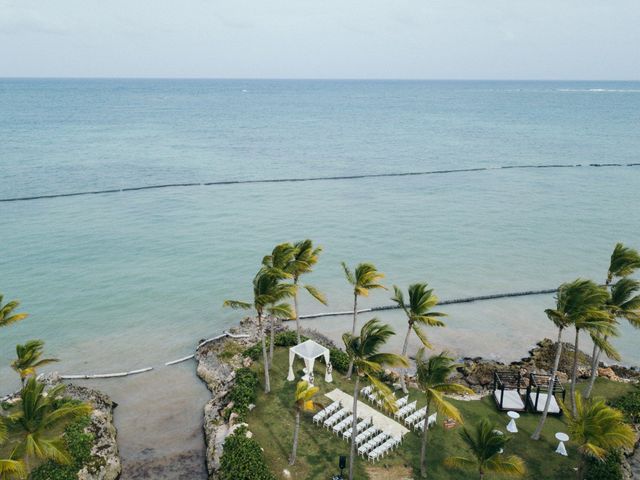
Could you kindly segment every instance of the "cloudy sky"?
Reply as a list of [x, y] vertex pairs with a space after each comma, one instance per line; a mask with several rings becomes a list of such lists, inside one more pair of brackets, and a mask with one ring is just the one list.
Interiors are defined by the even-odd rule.
[[640, 0], [221, 0], [0, 0], [0, 76], [93, 77], [316, 78], [563, 79], [640, 79]]

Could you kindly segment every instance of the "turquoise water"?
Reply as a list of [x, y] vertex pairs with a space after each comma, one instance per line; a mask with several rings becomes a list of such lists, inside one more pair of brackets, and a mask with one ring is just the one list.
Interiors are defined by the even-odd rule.
[[[640, 248], [640, 166], [554, 169], [497, 170], [414, 177], [391, 177], [298, 183], [204, 186], [1, 203], [0, 290], [8, 297], [21, 299], [30, 319], [1, 333], [0, 365], [8, 364], [14, 343], [33, 337], [46, 339], [48, 351], [62, 359], [57, 369], [66, 373], [109, 371], [155, 366], [190, 353], [197, 339], [214, 335], [238, 320], [239, 314], [220, 307], [225, 298], [249, 298], [251, 279], [262, 256], [277, 242], [310, 237], [326, 249], [311, 281], [329, 295], [329, 310], [348, 309], [351, 300], [338, 262], [372, 261], [387, 274], [387, 285], [427, 280], [442, 298], [553, 287], [582, 275], [603, 281], [611, 249], [618, 240]], [[572, 82], [402, 82], [94, 80], [0, 80], [0, 198], [183, 182], [386, 173], [509, 165], [640, 163], [640, 83]], [[553, 303], [551, 295], [448, 307], [450, 327], [433, 333], [435, 343], [459, 353], [478, 354], [509, 360], [520, 358], [538, 338], [554, 333], [542, 310]], [[158, 378], [133, 387], [111, 382], [105, 388], [136, 411], [149, 407], [149, 394], [174, 385], [181, 405], [202, 404], [207, 395], [202, 389], [187, 394], [192, 376], [183, 367], [181, 376], [160, 368]], [[145, 443], [134, 434], [143, 427], [122, 409], [126, 456], [141, 458]], [[640, 364], [639, 334], [625, 326], [617, 344], [626, 362]], [[338, 337], [347, 319], [314, 320], [312, 325]], [[1, 368], [2, 392], [16, 385], [14, 374]], [[377, 292], [364, 305], [388, 304], [388, 292]], [[400, 329], [403, 320], [394, 312], [380, 315]], [[326, 308], [305, 299], [301, 307], [306, 313]]]

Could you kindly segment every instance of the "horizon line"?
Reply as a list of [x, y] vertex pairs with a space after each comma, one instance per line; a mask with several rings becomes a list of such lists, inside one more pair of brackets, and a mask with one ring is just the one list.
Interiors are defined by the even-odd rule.
[[0, 80], [202, 80], [267, 81], [379, 81], [433, 82], [640, 82], [640, 78], [636, 79], [621, 79], [609, 78], [605, 79], [589, 78], [474, 78], [416, 77], [406, 78], [396, 77], [375, 77], [371, 78], [363, 77], [242, 77], [188, 76], [94, 76], [4, 76], [0, 75]]

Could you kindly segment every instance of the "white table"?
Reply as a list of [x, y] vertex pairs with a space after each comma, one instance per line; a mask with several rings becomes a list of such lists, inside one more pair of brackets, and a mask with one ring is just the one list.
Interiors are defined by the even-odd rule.
[[564, 442], [568, 441], [569, 440], [569, 436], [565, 433], [561, 432], [555, 433], [555, 437], [559, 442], [558, 446], [555, 452], [559, 454], [564, 456], [568, 456], [568, 454], [566, 450]]
[[506, 413], [510, 418], [511, 419], [508, 425], [507, 426], [507, 430], [511, 433], [517, 433], [518, 431], [516, 423], [516, 418], [517, 420], [520, 416], [517, 412], [513, 411], [510, 411]]

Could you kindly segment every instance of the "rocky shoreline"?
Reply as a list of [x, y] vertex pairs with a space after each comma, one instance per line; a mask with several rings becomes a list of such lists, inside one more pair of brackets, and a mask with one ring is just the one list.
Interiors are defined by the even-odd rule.
[[244, 424], [235, 422], [235, 415], [232, 414], [226, 419], [223, 411], [230, 406], [227, 395], [234, 382], [236, 369], [251, 365], [251, 360], [242, 356], [242, 351], [259, 342], [259, 331], [254, 322], [249, 319], [244, 319], [238, 327], [230, 329], [228, 333], [247, 336], [243, 338], [223, 337], [202, 346], [196, 350], [197, 374], [211, 392], [212, 396], [205, 406], [203, 426], [206, 445], [206, 461], [209, 478], [214, 479], [219, 468], [225, 439], [237, 428]]

